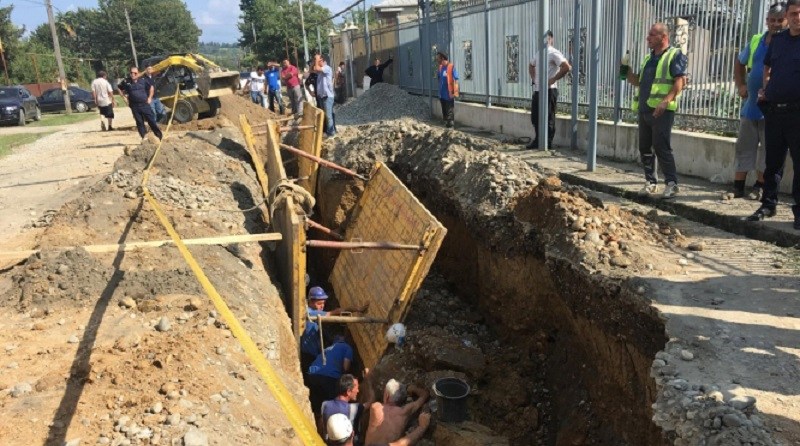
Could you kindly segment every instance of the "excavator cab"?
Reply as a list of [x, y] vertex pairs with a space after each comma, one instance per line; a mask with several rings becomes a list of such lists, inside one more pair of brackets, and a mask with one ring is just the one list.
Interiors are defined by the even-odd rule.
[[[215, 116], [220, 106], [219, 97], [237, 91], [239, 72], [224, 69], [201, 55], [192, 53], [150, 57], [143, 62], [143, 67], [151, 66], [153, 70], [156, 90], [155, 95], [168, 107], [174, 109], [174, 120], [180, 123]], [[175, 94], [179, 90], [177, 100]]]

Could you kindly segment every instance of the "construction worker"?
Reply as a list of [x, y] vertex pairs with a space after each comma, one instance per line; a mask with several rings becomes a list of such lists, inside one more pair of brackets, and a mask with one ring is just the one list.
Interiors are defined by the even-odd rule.
[[[328, 435], [327, 446], [351, 446], [355, 445], [353, 424], [349, 418], [343, 414], [334, 414], [329, 418], [326, 426]], [[430, 424], [431, 414], [428, 412], [421, 412], [418, 418], [418, 426], [407, 434], [397, 440], [386, 443], [380, 443], [381, 446], [412, 446], [418, 442], [424, 435]]]
[[275, 113], [275, 103], [277, 100], [279, 112], [282, 116], [285, 112], [285, 108], [282, 97], [281, 90], [281, 84], [280, 69], [278, 63], [273, 61], [268, 62], [268, 69], [265, 75], [267, 82], [268, 94], [269, 110]]
[[[394, 379], [390, 379], [386, 384], [383, 397], [383, 402], [376, 402], [371, 405], [369, 423], [366, 434], [365, 444], [393, 444], [392, 442], [400, 440], [413, 414], [420, 410], [428, 400], [430, 394], [425, 389], [412, 384], [405, 386]], [[408, 404], [405, 403], [409, 394], [417, 398]], [[329, 429], [328, 434], [332, 434]]]
[[312, 410], [316, 417], [320, 416], [323, 401], [335, 399], [338, 393], [338, 382], [341, 376], [350, 370], [353, 360], [353, 349], [345, 340], [342, 326], [334, 326], [333, 330], [337, 332], [334, 336], [334, 342], [319, 354], [309, 367], [306, 383], [309, 388]]
[[369, 303], [359, 308], [346, 309], [338, 308], [328, 311], [324, 311], [325, 303], [329, 297], [322, 287], [316, 286], [309, 289], [308, 296], [307, 320], [304, 332], [301, 336], [301, 362], [302, 370], [306, 371], [322, 350], [322, 346], [320, 340], [319, 327], [316, 321], [316, 316], [340, 315], [345, 312], [356, 313], [364, 313], [368, 309]]
[[436, 58], [439, 65], [437, 73], [439, 84], [439, 96], [442, 109], [442, 114], [446, 127], [451, 128], [454, 126], [454, 107], [455, 97], [459, 96], [458, 78], [458, 73], [455, 69], [453, 64], [448, 61], [448, 56], [441, 52], [437, 52]]

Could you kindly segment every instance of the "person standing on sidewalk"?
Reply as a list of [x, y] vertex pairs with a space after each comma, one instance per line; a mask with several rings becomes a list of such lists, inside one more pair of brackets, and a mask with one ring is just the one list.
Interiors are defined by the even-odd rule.
[[299, 72], [297, 68], [290, 63], [289, 59], [283, 59], [283, 68], [281, 72], [281, 78], [286, 85], [290, 101], [292, 113], [295, 117], [301, 116], [303, 112], [303, 95], [300, 83]]
[[764, 182], [763, 174], [765, 167], [765, 149], [764, 116], [757, 104], [758, 90], [763, 86], [764, 58], [773, 36], [786, 27], [786, 6], [784, 2], [771, 5], [766, 19], [767, 32], [754, 35], [735, 61], [734, 76], [739, 96], [745, 101], [742, 107], [740, 125], [736, 145], [735, 161], [736, 169], [734, 180], [734, 198], [745, 197], [745, 181], [749, 171], [756, 170], [757, 178], [748, 196], [751, 200], [761, 200]]
[[686, 83], [687, 58], [680, 49], [670, 46], [668, 28], [664, 23], [655, 23], [650, 29], [646, 38], [650, 52], [643, 60], [639, 74], [635, 74], [632, 70], [628, 71], [627, 81], [633, 85], [639, 87], [632, 104], [632, 110], [638, 112], [639, 151], [644, 168], [646, 184], [640, 191], [641, 196], [657, 193], [657, 160], [664, 174], [666, 186], [661, 198], [668, 199], [674, 198], [679, 192], [676, 167], [670, 139], [678, 98]]
[[334, 100], [333, 71], [321, 55], [317, 54], [314, 57], [314, 71], [317, 76], [316, 85], [315, 89], [318, 107], [324, 110], [325, 114], [325, 133], [328, 138], [334, 137], [336, 133], [335, 118], [333, 110]]
[[[547, 115], [548, 135], [548, 148], [552, 147], [552, 143], [555, 135], [555, 119], [558, 95], [557, 82], [567, 74], [572, 67], [564, 56], [562, 52], [553, 47], [553, 33], [549, 29], [546, 34], [548, 43], [547, 54], [548, 92], [548, 111]], [[531, 143], [526, 146], [527, 149], [535, 150], [539, 148], [539, 104], [540, 96], [539, 87], [537, 84], [537, 73], [536, 68], [537, 58], [535, 54], [529, 64], [528, 68], [532, 81], [534, 93], [533, 93], [531, 109], [531, 119], [535, 132], [535, 136]]]
[[107, 124], [101, 120], [101, 131], [113, 131], [112, 122], [114, 118], [114, 103], [113, 88], [107, 80], [107, 74], [104, 70], [97, 71], [97, 78], [92, 82], [91, 87], [93, 98], [98, 107], [100, 115], [107, 119]]
[[797, 78], [800, 71], [800, 0], [787, 0], [787, 8], [788, 30], [774, 35], [768, 49], [764, 60], [763, 87], [758, 94], [759, 103], [765, 115], [766, 165], [764, 176], [765, 184], [760, 208], [747, 218], [748, 221], [759, 221], [774, 215], [778, 202], [778, 187], [782, 178], [787, 149], [791, 155], [794, 169], [792, 192], [795, 203], [792, 207], [794, 218], [793, 227], [800, 231], [800, 83]]
[[154, 94], [154, 86], [151, 80], [145, 75], [140, 76], [138, 68], [134, 66], [130, 68], [130, 78], [125, 82], [120, 84], [119, 88], [126, 102], [131, 109], [136, 125], [140, 137], [144, 139], [147, 132], [145, 125], [146, 122], [156, 137], [160, 140], [162, 139], [162, 133], [157, 124], [151, 105]]
[[439, 96], [442, 109], [442, 116], [447, 128], [454, 128], [454, 106], [455, 98], [459, 96], [458, 74], [453, 64], [448, 61], [448, 56], [439, 51], [436, 56], [439, 66], [437, 75], [439, 83]]

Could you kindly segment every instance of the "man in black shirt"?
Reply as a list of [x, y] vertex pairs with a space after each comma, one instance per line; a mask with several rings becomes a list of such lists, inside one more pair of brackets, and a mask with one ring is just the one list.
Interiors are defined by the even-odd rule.
[[764, 60], [763, 89], [759, 91], [759, 105], [765, 116], [766, 168], [764, 174], [765, 183], [760, 208], [747, 218], [748, 221], [759, 221], [774, 215], [778, 201], [778, 187], [782, 178], [787, 149], [791, 156], [794, 169], [792, 192], [795, 203], [792, 207], [794, 218], [793, 228], [800, 231], [800, 84], [797, 77], [800, 72], [800, 0], [788, 0], [786, 17], [788, 21], [788, 29], [773, 36]]
[[156, 119], [151, 106], [154, 94], [154, 85], [148, 76], [140, 76], [137, 66], [130, 69], [130, 77], [120, 84], [118, 87], [124, 99], [131, 109], [140, 137], [144, 138], [147, 132], [145, 125], [145, 120], [158, 140], [162, 139], [162, 133], [158, 126]]
[[382, 64], [379, 58], [376, 58], [373, 66], [371, 66], [365, 70], [365, 74], [370, 78], [370, 87], [378, 83], [384, 82], [383, 77], [383, 72], [393, 61], [391, 55], [388, 60]]

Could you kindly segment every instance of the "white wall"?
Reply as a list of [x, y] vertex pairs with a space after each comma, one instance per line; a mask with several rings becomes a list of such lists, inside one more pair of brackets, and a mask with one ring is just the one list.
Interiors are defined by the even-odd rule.
[[[727, 183], [732, 183], [734, 171], [735, 138], [721, 137], [707, 134], [673, 130], [672, 137], [672, 145], [679, 174], [703, 178], [708, 180], [713, 177], [722, 179]], [[456, 102], [455, 111], [455, 120], [459, 124], [519, 137], [534, 135], [529, 111], [497, 107], [487, 107], [480, 104]], [[637, 125], [622, 123], [616, 126], [611, 121], [598, 121], [598, 156], [621, 161], [633, 162], [639, 159]], [[554, 145], [567, 147], [570, 143], [570, 117], [558, 115]], [[586, 150], [588, 135], [588, 120], [578, 120], [578, 147]], [[791, 192], [792, 173], [791, 159], [787, 158], [784, 178], [781, 184], [780, 190], [787, 193]], [[441, 108], [435, 105], [434, 114], [441, 119]], [[752, 184], [753, 173], [748, 179], [748, 185]]]

